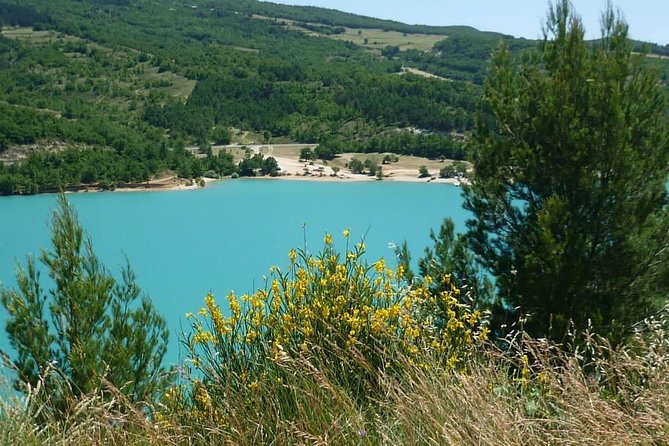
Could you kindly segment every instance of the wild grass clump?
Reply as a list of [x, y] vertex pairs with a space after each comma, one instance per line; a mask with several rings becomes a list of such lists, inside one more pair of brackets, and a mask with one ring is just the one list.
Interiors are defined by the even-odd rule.
[[[166, 444], [176, 444], [178, 437], [164, 434], [147, 415], [149, 411], [146, 405], [142, 406], [129, 400], [121, 390], [115, 388], [108, 381], [106, 388], [95, 394], [82, 395], [69, 401], [71, 410], [66, 413], [53, 410], [48, 388], [43, 385], [49, 380], [45, 379], [22, 395], [6, 397], [0, 400], [0, 445], [87, 445]], [[46, 373], [58, 373], [53, 370]]]
[[[155, 406], [152, 414], [130, 412], [119, 404], [92, 397], [82, 398], [80, 416], [76, 419], [36, 423], [29, 404], [17, 405], [4, 404], [0, 416], [0, 441], [4, 444], [45, 444], [68, 445], [111, 444], [191, 444], [195, 445], [234, 444], [308, 444], [417, 445], [428, 444], [461, 445], [577, 445], [612, 444], [664, 445], [669, 442], [669, 358], [665, 345], [661, 354], [649, 342], [658, 337], [654, 331], [634, 335], [634, 345], [613, 349], [593, 335], [589, 346], [600, 353], [586, 361], [581, 353], [565, 353], [561, 348], [542, 340], [519, 338], [511, 350], [502, 352], [490, 346], [480, 348], [470, 357], [467, 368], [448, 371], [439, 367], [424, 368], [407, 362], [393, 376], [380, 372], [378, 384], [382, 390], [362, 403], [351, 390], [330, 380], [331, 371], [324, 370], [309, 356], [290, 357], [280, 364], [287, 379], [281, 383], [265, 380], [251, 392], [228, 388], [227, 399], [217, 401], [216, 411], [193, 411], [195, 403], [184, 394], [183, 406]], [[343, 364], [355, 359], [342, 357]], [[653, 362], [647, 360], [651, 350]]]
[[[439, 374], [432, 370], [414, 370], [388, 388], [387, 399], [380, 405], [394, 423], [384, 424], [382, 444], [509, 444], [581, 445], [602, 444], [666, 444], [669, 440], [669, 374], [669, 358], [664, 327], [655, 326], [652, 330], [635, 334], [628, 345], [613, 349], [604, 338], [589, 335], [584, 349], [566, 353], [563, 347], [546, 341], [519, 336], [505, 352], [490, 347], [479, 353], [466, 372]], [[649, 363], [647, 354], [652, 351], [653, 361]], [[663, 346], [657, 343], [658, 338], [663, 339]]]

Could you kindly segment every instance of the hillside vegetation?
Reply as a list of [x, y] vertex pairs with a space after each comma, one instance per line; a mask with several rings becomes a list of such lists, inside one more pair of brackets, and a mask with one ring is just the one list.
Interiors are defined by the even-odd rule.
[[[462, 27], [423, 27], [367, 18], [318, 8], [300, 8], [253, 1], [77, 1], [69, 0], [9, 2], [0, 0], [0, 80], [0, 190], [0, 194], [33, 193], [83, 185], [112, 188], [119, 184], [144, 182], [162, 173], [190, 179], [208, 175], [229, 175], [238, 169], [228, 156], [196, 158], [182, 149], [193, 144], [208, 152], [209, 143], [227, 143], [237, 130], [259, 133], [263, 142], [275, 140], [322, 144], [328, 153], [346, 151], [389, 151], [412, 155], [461, 159], [465, 156], [463, 144], [450, 135], [468, 133], [472, 128], [490, 53], [503, 38], [512, 49], [529, 48], [534, 42]], [[429, 78], [414, 70], [437, 75]]]

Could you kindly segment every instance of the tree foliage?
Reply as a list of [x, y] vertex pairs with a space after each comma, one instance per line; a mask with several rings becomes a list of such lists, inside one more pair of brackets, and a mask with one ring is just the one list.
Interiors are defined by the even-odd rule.
[[516, 308], [529, 317], [525, 327], [537, 336], [564, 336], [569, 320], [582, 329], [591, 321], [602, 332], [620, 335], [623, 327], [646, 316], [667, 293], [669, 230], [666, 183], [669, 171], [669, 137], [665, 99], [655, 72], [645, 68], [639, 55], [633, 55], [626, 24], [609, 8], [603, 16], [603, 39], [593, 44], [584, 42], [584, 28], [566, 0], [551, 6], [545, 30], [545, 39], [539, 50], [516, 61], [503, 46], [496, 52], [485, 87], [484, 106], [491, 119], [480, 118], [473, 143], [474, 178], [466, 194], [466, 206], [474, 215], [468, 223], [470, 246], [497, 280], [498, 293], [506, 302], [506, 308]]
[[[425, 256], [419, 259], [418, 263], [420, 275], [424, 278], [429, 277], [434, 293], [443, 291], [444, 276], [449, 276], [448, 281], [462, 291], [461, 297], [466, 303], [478, 308], [488, 306], [493, 302], [494, 294], [492, 283], [478, 264], [472, 252], [468, 248], [466, 236], [460, 234], [456, 234], [453, 220], [447, 217], [442, 223], [438, 233], [430, 230], [430, 238], [434, 245], [425, 249]], [[402, 261], [404, 265], [410, 265], [410, 259], [406, 246], [397, 251], [398, 256]]]
[[166, 375], [161, 363], [167, 347], [168, 334], [165, 319], [157, 313], [148, 297], [142, 294], [135, 281], [135, 276], [129, 266], [123, 267], [120, 282], [101, 264], [93, 251], [91, 241], [78, 222], [75, 211], [62, 194], [59, 200], [60, 210], [54, 213], [52, 225], [52, 250], [41, 252], [40, 261], [48, 271], [53, 289], [45, 290], [40, 279], [40, 272], [34, 259], [29, 257], [25, 268], [19, 267], [17, 273], [18, 288], [14, 290], [3, 289], [1, 293], [2, 302], [8, 312], [7, 334], [17, 356], [13, 362], [17, 371], [16, 388], [23, 391], [42, 382], [46, 389], [49, 401], [44, 402], [56, 412], [66, 412], [79, 396], [105, 391], [104, 379], [119, 389], [133, 402], [150, 401], [166, 382]]

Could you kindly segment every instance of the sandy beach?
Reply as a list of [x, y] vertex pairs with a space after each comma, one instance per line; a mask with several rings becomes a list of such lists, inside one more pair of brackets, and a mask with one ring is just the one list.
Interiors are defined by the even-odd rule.
[[126, 184], [122, 184], [111, 190], [105, 189], [92, 185], [67, 188], [64, 193], [82, 193], [110, 191], [127, 192], [167, 191], [179, 191], [196, 190], [206, 186], [207, 184], [220, 180], [211, 178], [201, 178], [203, 184], [198, 184], [198, 181], [192, 180], [191, 181], [179, 178], [175, 176], [169, 176], [169, 177], [154, 179], [144, 183]]
[[[347, 168], [347, 164], [354, 158], [364, 161], [369, 160], [382, 168], [384, 181], [421, 182], [430, 182], [452, 184], [459, 184], [467, 180], [451, 178], [439, 178], [439, 171], [454, 161], [448, 160], [432, 160], [413, 156], [395, 155], [384, 153], [345, 153], [339, 154], [332, 161], [305, 161], [299, 159], [300, 150], [307, 146], [314, 149], [315, 145], [301, 144], [269, 144], [265, 145], [249, 145], [244, 147], [256, 153], [260, 153], [267, 157], [274, 157], [280, 168], [280, 175], [271, 179], [285, 179], [311, 181], [381, 181], [375, 176], [370, 176], [366, 174], [354, 174]], [[215, 146], [214, 151], [228, 150], [235, 158], [235, 162], [241, 161], [245, 153], [239, 145]], [[419, 179], [418, 169], [422, 166], [426, 166], [431, 176]], [[396, 156], [396, 161], [384, 164], [383, 160], [386, 155]]]
[[[291, 153], [283, 153], [279, 150], [275, 149], [267, 152], [267, 156], [273, 156], [281, 169], [281, 175], [273, 178], [313, 181], [397, 181], [406, 182], [459, 184], [464, 181], [453, 178], [439, 178], [439, 170], [453, 162], [448, 160], [442, 161], [409, 156], [398, 156], [398, 161], [385, 164], [381, 163], [385, 154], [372, 153], [374, 154], [344, 153], [339, 155], [333, 160], [328, 162], [320, 161], [300, 161], [297, 154]], [[353, 174], [346, 166], [354, 157], [363, 161], [369, 159], [382, 168], [383, 178], [379, 179], [375, 176], [370, 176], [366, 174]], [[431, 176], [419, 179], [418, 169], [422, 166], [426, 166]], [[333, 168], [337, 169], [336, 175]]]
[[[280, 168], [280, 175], [273, 177], [255, 177], [256, 179], [331, 182], [365, 182], [382, 181], [449, 184], [458, 185], [466, 183], [466, 179], [446, 178], [439, 178], [439, 170], [453, 162], [449, 160], [440, 161], [410, 156], [398, 156], [396, 161], [386, 164], [381, 163], [385, 154], [374, 153], [370, 154], [350, 153], [340, 154], [332, 161], [309, 161], [299, 160], [299, 151], [304, 145], [286, 145], [252, 145], [247, 147], [254, 152], [275, 158]], [[125, 192], [170, 191], [180, 191], [197, 190], [213, 182], [226, 180], [231, 178], [216, 179], [212, 178], [203, 178], [199, 181], [182, 179], [174, 175], [153, 179], [144, 183], [120, 185], [113, 190]], [[354, 157], [364, 161], [368, 159], [382, 167], [383, 179], [365, 174], [353, 174], [346, 166]], [[237, 162], [243, 158], [244, 153], [241, 146], [217, 146], [214, 150], [229, 150]], [[100, 188], [93, 186], [72, 188], [66, 192], [74, 193], [99, 192]], [[422, 166], [426, 166], [431, 176], [419, 178], [418, 169]]]

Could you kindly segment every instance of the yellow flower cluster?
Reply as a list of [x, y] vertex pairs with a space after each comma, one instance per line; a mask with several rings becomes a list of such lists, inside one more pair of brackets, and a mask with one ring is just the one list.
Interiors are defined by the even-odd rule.
[[[362, 260], [366, 245], [361, 242], [343, 256], [334, 249], [331, 234], [325, 234], [323, 252], [315, 258], [293, 248], [289, 253], [290, 266], [287, 273], [273, 267], [264, 288], [249, 296], [242, 296], [241, 303], [233, 292], [228, 295], [229, 318], [225, 317], [211, 294], [207, 294], [201, 317], [190, 317], [194, 333], [187, 347], [194, 364], [199, 364], [202, 372], [218, 380], [236, 380], [248, 389], [257, 388], [257, 380], [276, 364], [292, 356], [315, 355], [347, 355], [349, 351], [376, 368], [389, 369], [400, 359], [436, 358], [432, 364], [421, 364], [422, 367], [438, 366], [450, 369], [462, 363], [469, 347], [476, 342], [485, 340], [488, 333], [485, 321], [478, 311], [473, 311], [459, 300], [459, 290], [452, 285], [448, 276], [441, 278], [443, 292], [435, 296], [427, 287], [434, 279], [425, 277], [425, 285], [412, 286], [404, 282], [404, 269], [400, 266], [393, 271], [383, 258], [370, 265]], [[344, 230], [343, 237], [348, 240], [350, 230]]]

